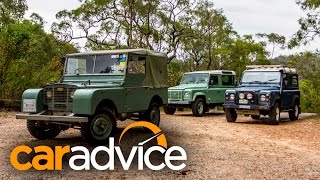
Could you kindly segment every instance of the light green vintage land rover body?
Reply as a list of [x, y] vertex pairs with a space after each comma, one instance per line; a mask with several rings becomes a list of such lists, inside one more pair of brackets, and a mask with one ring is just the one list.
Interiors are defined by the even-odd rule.
[[70, 128], [81, 129], [81, 135], [89, 142], [95, 144], [104, 144], [112, 134], [116, 128], [116, 120], [123, 120], [134, 117], [152, 122], [158, 126], [160, 122], [160, 114], [159, 107], [167, 104], [168, 98], [167, 93], [168, 89], [167, 82], [167, 54], [156, 52], [144, 49], [128, 49], [126, 50], [118, 50], [96, 51], [85, 53], [71, 54], [66, 56], [65, 63], [64, 74], [59, 83], [47, 84], [44, 88], [26, 90], [22, 96], [22, 111], [25, 114], [17, 114], [16, 119], [27, 119], [27, 127], [31, 135], [38, 139], [50, 139], [54, 138], [63, 130]]
[[212, 71], [200, 71], [185, 73], [181, 81], [180, 85], [173, 87], [169, 88], [168, 93], [168, 106], [164, 106], [165, 113], [173, 115], [177, 108], [191, 108], [194, 116], [203, 116], [205, 112], [208, 112], [210, 108], [214, 108], [217, 106], [222, 106], [224, 102], [224, 95], [226, 90], [232, 89], [236, 89], [236, 74], [234, 71], [224, 70], [216, 70]]

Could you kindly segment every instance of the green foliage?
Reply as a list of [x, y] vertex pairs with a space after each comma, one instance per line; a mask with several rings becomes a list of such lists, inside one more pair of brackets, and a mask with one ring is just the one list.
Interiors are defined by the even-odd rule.
[[302, 9], [303, 10], [307, 12], [307, 13], [306, 17], [303, 17], [298, 20], [300, 26], [299, 30], [295, 33], [292, 39], [290, 40], [289, 45], [290, 48], [293, 48], [302, 44], [306, 45], [307, 44], [320, 36], [320, 15], [319, 17], [320, 11], [320, 1], [316, 0], [298, 0], [297, 3]]
[[182, 61], [177, 60], [173, 60], [169, 65], [168, 63], [168, 83], [170, 87], [175, 86], [179, 84], [185, 72], [188, 72], [188, 69]]
[[320, 56], [316, 54], [308, 52], [304, 53], [302, 53], [298, 55], [292, 56], [291, 60], [289, 61], [289, 65], [297, 68], [300, 77], [301, 98], [302, 96], [301, 103], [304, 111], [320, 113], [320, 98], [319, 94], [320, 90]]
[[20, 99], [22, 93], [25, 89], [33, 87], [34, 88], [40, 87], [49, 82], [58, 80], [60, 76], [62, 66], [60, 57], [66, 53], [71, 52], [76, 52], [76, 49], [70, 44], [65, 44], [58, 40], [52, 35], [46, 33], [43, 29], [43, 22], [41, 17], [35, 14], [32, 15], [32, 20], [24, 20], [23, 15], [27, 8], [25, 1], [19, 0], [8, 0], [0, 2], [0, 9], [2, 10], [0, 14], [0, 23], [1, 27], [0, 32], [0, 99]]

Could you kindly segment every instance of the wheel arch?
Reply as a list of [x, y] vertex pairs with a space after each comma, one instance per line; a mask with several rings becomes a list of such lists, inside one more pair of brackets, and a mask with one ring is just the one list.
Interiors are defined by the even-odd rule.
[[117, 107], [114, 102], [110, 99], [105, 99], [101, 100], [98, 104], [95, 109], [95, 113], [99, 113], [98, 112], [101, 108], [105, 107], [109, 109], [117, 116], [119, 112], [118, 111]]
[[194, 101], [198, 98], [202, 98], [206, 104], [206, 95], [204, 93], [200, 92], [196, 93], [195, 93], [193, 97], [193, 101]]
[[153, 103], [157, 103], [160, 107], [163, 106], [163, 102], [162, 98], [158, 95], [154, 95], [151, 99], [149, 104], [149, 108]]

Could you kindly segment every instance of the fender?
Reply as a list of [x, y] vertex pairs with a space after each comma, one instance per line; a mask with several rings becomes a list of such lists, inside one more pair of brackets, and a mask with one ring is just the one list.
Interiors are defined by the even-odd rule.
[[92, 115], [95, 113], [96, 109], [100, 103], [104, 100], [108, 99], [112, 101], [113, 101], [116, 106], [119, 113], [121, 113], [125, 111], [125, 96], [123, 96], [124, 92], [124, 88], [118, 89], [120, 88], [104, 88], [102, 89], [79, 89], [75, 91], [74, 95], [72, 112], [75, 114], [84, 115]]
[[291, 104], [293, 107], [294, 105], [294, 104], [297, 100], [299, 103], [300, 106], [300, 97], [298, 95], [294, 95], [292, 100], [293, 100]]
[[193, 99], [191, 100], [195, 101], [198, 96], [205, 96], [206, 97], [205, 93], [201, 92], [198, 92], [193, 95]]
[[274, 107], [272, 106], [274, 106], [276, 101], [280, 100], [281, 101], [280, 95], [276, 92], [271, 92], [270, 101], [270, 106]]
[[36, 112], [34, 113], [38, 113], [44, 110], [43, 103], [43, 89], [28, 89], [24, 91], [22, 95], [21, 110], [23, 113], [23, 103], [24, 99], [32, 99], [36, 100]]

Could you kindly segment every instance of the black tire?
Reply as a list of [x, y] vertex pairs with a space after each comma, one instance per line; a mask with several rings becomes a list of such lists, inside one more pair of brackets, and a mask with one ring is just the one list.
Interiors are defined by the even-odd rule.
[[259, 120], [260, 119], [260, 115], [251, 115], [251, 118], [254, 120]]
[[227, 121], [230, 122], [236, 122], [237, 118], [237, 114], [235, 110], [235, 109], [226, 108], [225, 110], [226, 116]]
[[274, 125], [278, 125], [280, 122], [280, 114], [281, 112], [279, 103], [275, 103], [274, 107], [273, 107], [269, 113], [269, 116], [268, 123]]
[[296, 101], [293, 107], [293, 110], [289, 111], [289, 117], [291, 121], [293, 121], [298, 120], [299, 116], [299, 105]]
[[34, 137], [39, 140], [53, 139], [57, 136], [58, 136], [61, 130], [60, 129], [58, 125], [45, 123], [46, 122], [37, 121], [27, 120], [27, 128], [30, 134]]
[[203, 116], [206, 110], [205, 103], [203, 99], [204, 98], [197, 98], [192, 104], [192, 111], [194, 116], [199, 117]]
[[160, 114], [159, 105], [156, 103], [152, 103], [149, 108], [147, 112], [146, 111], [146, 115], [147, 121], [152, 123], [156, 125], [157, 126], [161, 125], [160, 124]]
[[164, 108], [164, 112], [167, 114], [172, 115], [176, 112], [176, 108], [172, 107], [165, 106]]
[[103, 145], [107, 143], [109, 139], [109, 137], [112, 137], [116, 128], [116, 118], [113, 113], [113, 112], [107, 109], [104, 109], [104, 112], [100, 112], [98, 113], [93, 117], [89, 118], [89, 122], [87, 123], [82, 123], [81, 126], [81, 134], [84, 139], [89, 143], [95, 145]]

